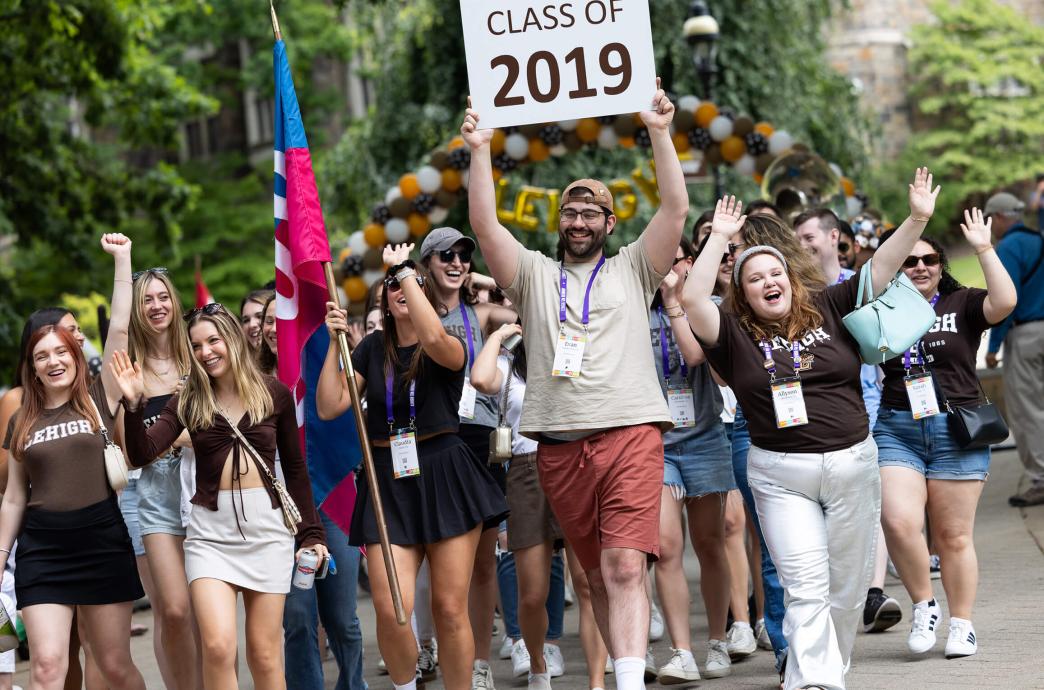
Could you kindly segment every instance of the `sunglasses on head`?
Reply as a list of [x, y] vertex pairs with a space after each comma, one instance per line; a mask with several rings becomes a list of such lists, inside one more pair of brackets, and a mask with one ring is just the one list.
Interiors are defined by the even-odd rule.
[[[401, 285], [398, 279], [393, 276], [388, 276], [383, 281], [387, 291], [392, 292], [398, 291], [401, 289]], [[416, 275], [417, 285], [423, 288], [425, 280], [424, 276]]]
[[941, 263], [941, 258], [939, 253], [931, 253], [920, 256], [911, 255], [906, 258], [901, 266], [906, 269], [911, 269], [916, 267], [921, 260], [927, 268], [937, 266]]
[[146, 274], [167, 274], [169, 270], [165, 267], [154, 267], [148, 269], [137, 271], [132, 274], [132, 282], [136, 282], [138, 279]]
[[188, 322], [199, 315], [212, 316], [222, 312], [227, 313], [222, 304], [216, 302], [212, 302], [201, 307], [193, 309], [184, 315], [184, 321]]
[[470, 263], [472, 258], [472, 250], [466, 249], [456, 250], [451, 248], [437, 252], [442, 263], [452, 263], [455, 256], [460, 258], [461, 263]]

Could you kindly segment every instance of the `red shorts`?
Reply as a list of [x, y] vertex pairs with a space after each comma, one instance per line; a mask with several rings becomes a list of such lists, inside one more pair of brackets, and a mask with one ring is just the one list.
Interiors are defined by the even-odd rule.
[[629, 548], [643, 551], [656, 561], [659, 551], [659, 519], [664, 463], [662, 434], [658, 424], [645, 424], [619, 428], [597, 433], [579, 440], [560, 444], [539, 443], [537, 455], [540, 483], [563, 532], [585, 571], [600, 569], [600, 555], [603, 548]]

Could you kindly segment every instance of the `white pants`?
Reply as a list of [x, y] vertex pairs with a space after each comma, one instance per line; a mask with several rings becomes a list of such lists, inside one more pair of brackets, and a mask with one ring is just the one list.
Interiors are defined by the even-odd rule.
[[748, 481], [754, 497], [764, 538], [785, 592], [786, 612], [782, 630], [789, 644], [785, 680], [785, 690], [813, 685], [842, 690], [855, 637], [873, 571], [880, 506], [880, 482], [876, 445], [870, 437], [847, 449], [826, 453], [778, 453], [751, 446], [748, 462]]

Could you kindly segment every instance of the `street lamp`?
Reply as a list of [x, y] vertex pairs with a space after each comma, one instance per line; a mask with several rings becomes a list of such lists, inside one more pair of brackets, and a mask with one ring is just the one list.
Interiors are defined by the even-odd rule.
[[[719, 26], [703, 0], [693, 0], [683, 27], [683, 35], [691, 48], [693, 61], [703, 89], [702, 97], [706, 100], [713, 99], [713, 79], [717, 72], [716, 58], [719, 33]], [[720, 199], [723, 194], [722, 182], [718, 166], [714, 164], [711, 168], [714, 183], [715, 199]]]

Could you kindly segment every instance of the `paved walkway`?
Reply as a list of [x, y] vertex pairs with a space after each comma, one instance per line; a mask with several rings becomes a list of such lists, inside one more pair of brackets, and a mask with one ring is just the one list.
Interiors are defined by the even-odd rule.
[[[876, 635], [858, 635], [853, 667], [848, 677], [850, 690], [876, 690], [882, 688], [989, 688], [1022, 689], [1044, 688], [1044, 625], [1041, 614], [1044, 607], [1044, 506], [1021, 510], [1009, 508], [1005, 499], [1016, 490], [1021, 468], [1013, 450], [994, 454], [991, 475], [980, 504], [975, 534], [980, 563], [980, 588], [974, 619], [979, 639], [979, 653], [971, 658], [948, 661], [942, 656], [946, 627], [945, 594], [939, 582], [935, 590], [944, 610], [941, 639], [934, 652], [925, 658], [912, 659], [904, 649], [910, 601], [898, 581], [889, 580], [886, 590], [902, 602], [906, 619], [891, 631]], [[770, 652], [758, 652], [748, 660], [735, 665], [730, 678], [702, 681], [698, 686], [715, 690], [776, 687]], [[576, 610], [567, 610], [563, 647], [567, 673], [553, 684], [556, 690], [587, 690], [586, 674], [576, 634]], [[360, 598], [359, 610], [366, 636], [366, 678], [372, 688], [391, 688], [389, 677], [377, 674], [372, 606], [367, 598]], [[155, 668], [151, 634], [133, 640], [132, 649], [150, 689], [163, 687]], [[698, 566], [690, 549], [686, 563], [694, 599], [691, 617], [694, 641], [707, 639], [705, 619], [698, 593]], [[496, 661], [494, 668], [497, 684], [501, 689], [525, 687], [525, 679], [512, 679], [509, 661]], [[660, 664], [670, 655], [667, 641], [653, 644], [654, 655]], [[20, 664], [15, 683], [28, 688], [27, 664]], [[336, 670], [332, 660], [326, 660], [327, 688], [332, 688]], [[137, 613], [136, 620], [151, 626], [150, 613]], [[254, 688], [244, 667], [241, 688]], [[702, 668], [705, 653], [697, 651], [697, 660]], [[426, 687], [443, 688], [437, 681]], [[613, 687], [611, 674], [606, 681]]]

